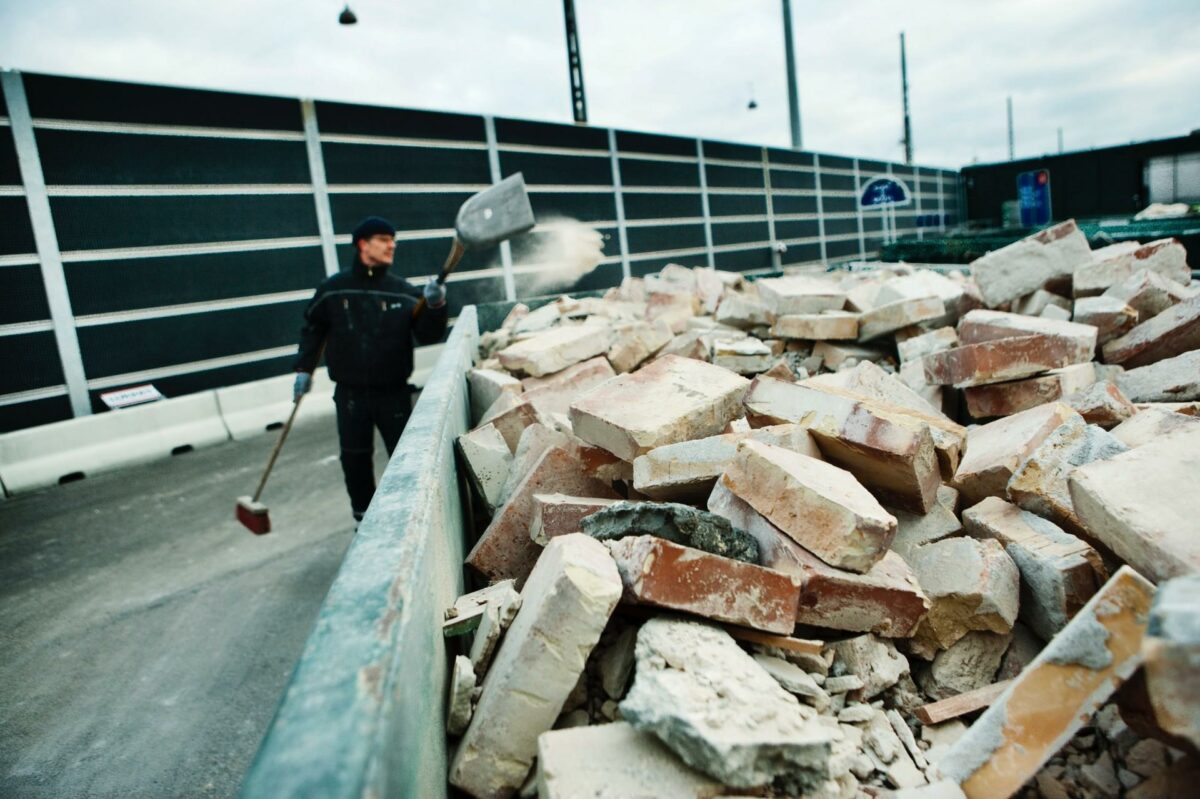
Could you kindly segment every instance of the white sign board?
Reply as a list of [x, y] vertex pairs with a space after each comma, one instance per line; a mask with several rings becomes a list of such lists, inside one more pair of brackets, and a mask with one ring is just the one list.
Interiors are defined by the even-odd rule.
[[114, 410], [166, 399], [152, 384], [146, 384], [101, 394], [100, 398], [108, 408]]

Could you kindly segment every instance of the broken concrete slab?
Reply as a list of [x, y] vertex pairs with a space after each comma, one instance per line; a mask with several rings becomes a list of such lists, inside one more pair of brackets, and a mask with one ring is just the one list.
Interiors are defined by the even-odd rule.
[[1069, 365], [1042, 375], [1018, 380], [971, 387], [963, 389], [968, 411], [973, 418], [980, 419], [1009, 416], [1065, 397], [1087, 388], [1096, 382], [1096, 369], [1092, 362]]
[[1110, 432], [1114, 437], [1131, 448], [1138, 447], [1169, 435], [1179, 430], [1188, 429], [1200, 425], [1200, 418], [1176, 412], [1168, 408], [1156, 407], [1148, 407], [1140, 410], [1136, 415], [1113, 428]]
[[1128, 450], [1127, 446], [1097, 426], [1086, 423], [1086, 419], [1079, 416], [1070, 416], [1037, 445], [1020, 463], [1007, 484], [1007, 496], [1018, 506], [1075, 532], [1083, 530], [1071, 499], [1068, 481], [1070, 474], [1078, 467], [1091, 462], [1110, 458]]
[[941, 299], [935, 296], [927, 296], [917, 298], [900, 300], [877, 306], [859, 316], [859, 342], [868, 342], [906, 327], [922, 322], [941, 318], [945, 316], [945, 307]]
[[1200, 749], [1200, 669], [1196, 668], [1200, 660], [1200, 574], [1191, 574], [1166, 581], [1160, 585], [1150, 610], [1149, 625], [1142, 647], [1148, 695], [1158, 723], [1166, 732], [1189, 741], [1193, 747]]
[[745, 433], [729, 433], [657, 447], [633, 461], [633, 485], [636, 490], [652, 498], [660, 500], [695, 501], [708, 496], [715, 481], [725, 469], [736, 453], [737, 445], [743, 438], [750, 438], [779, 446], [813, 457], [821, 458], [820, 452], [808, 429], [800, 425], [785, 424], [759, 428]]
[[757, 541], [745, 531], [735, 528], [725, 517], [678, 503], [659, 503], [639, 501], [620, 501], [602, 508], [581, 520], [581, 531], [600, 541], [616, 541], [627, 537], [652, 536], [723, 557], [754, 564], [760, 562]]
[[1088, 424], [1109, 430], [1137, 413], [1137, 408], [1121, 391], [1115, 383], [1106, 380], [1099, 381], [1084, 389], [1063, 398], [1063, 402], [1077, 411]]
[[782, 658], [761, 654], [754, 654], [753, 658], [774, 679], [786, 690], [822, 712], [830, 706], [830, 696], [816, 681], [813, 677], [796, 665]]
[[873, 762], [876, 770], [882, 773], [889, 784], [897, 788], [913, 788], [926, 784], [926, 779], [911, 758], [884, 711], [875, 709], [863, 732], [864, 751]]
[[776, 317], [771, 327], [771, 335], [786, 339], [807, 340], [854, 340], [858, 338], [859, 322], [859, 314], [842, 311], [827, 311], [822, 313], [808, 314], [790, 314]]
[[524, 589], [522, 605], [484, 681], [476, 710], [449, 768], [449, 782], [478, 798], [510, 796], [525, 780], [537, 750], [537, 737], [552, 727], [620, 597], [622, 588], [619, 574], [606, 548], [583, 534], [558, 537], [545, 548]]
[[1122, 567], [1021, 675], [1017, 677], [938, 764], [943, 774], [959, 783], [969, 798], [1011, 797], [1057, 752], [1141, 663], [1141, 646], [1154, 586], [1128, 567]]
[[896, 521], [849, 472], [813, 458], [760, 442], [746, 440], [739, 444], [737, 455], [721, 478], [723, 484], [797, 542], [832, 566], [862, 573], [867, 571], [884, 556], [896, 528]]
[[1044, 287], [1053, 281], [1071, 277], [1077, 268], [1092, 261], [1092, 254], [1086, 238], [1073, 220], [1068, 220], [975, 259], [970, 265], [972, 275], [986, 304], [993, 308]]
[[816, 715], [785, 690], [722, 630], [703, 624], [656, 617], [643, 625], [638, 635], [636, 672], [633, 686], [620, 706], [621, 716], [638, 729], [654, 733], [686, 763], [730, 786], [744, 788], [766, 785], [782, 774], [812, 787], [825, 780], [833, 735], [812, 717]]
[[544, 454], [494, 517], [467, 557], [467, 563], [491, 580], [514, 579], [519, 585], [528, 576], [542, 549], [530, 539], [529, 530], [534, 510], [533, 495], [551, 493], [618, 499], [616, 492], [606, 483], [589, 476], [580, 460], [562, 448], [552, 448]]
[[524, 387], [523, 398], [532, 404], [542, 414], [546, 416], [553, 414], [568, 414], [571, 401], [616, 375], [605, 356], [598, 356], [571, 366], [559, 372], [539, 378], [526, 378], [521, 381]]
[[626, 722], [614, 722], [609, 724], [551, 731], [543, 734], [538, 738], [537, 783], [539, 799], [574, 799], [585, 796], [595, 799], [628, 799], [632, 797], [670, 796], [685, 799], [714, 799], [728, 792], [722, 784], [685, 765], [652, 734], [638, 731]]
[[795, 617], [796, 623], [856, 632], [872, 632], [885, 637], [906, 637], [912, 634], [928, 609], [928, 602], [906, 563], [896, 553], [888, 552], [864, 575], [829, 566], [795, 542], [719, 481], [707, 501], [710, 510], [730, 520], [735, 526], [745, 530], [758, 541], [762, 565], [793, 575], [801, 580], [802, 587]]
[[963, 513], [963, 522], [967, 532], [977, 538], [991, 538], [1001, 543], [1021, 573], [1020, 619], [1045, 641], [1052, 639], [1104, 583], [1108, 575], [1100, 556], [1091, 546], [1041, 517], [996, 498], [989, 498]]
[[1144, 366], [1200, 348], [1200, 296], [1195, 296], [1172, 306], [1156, 316], [1139, 324], [1126, 334], [1103, 344], [1102, 351], [1105, 362], [1124, 365], [1127, 369]]
[[1200, 350], [1194, 350], [1174, 357], [1163, 359], [1152, 365], [1126, 370], [1116, 378], [1117, 385], [1129, 400], [1136, 403], [1155, 402], [1183, 402], [1200, 400]]
[[536, 543], [543, 546], [552, 538], [576, 532], [581, 532], [580, 520], [619, 500], [612, 499], [570, 496], [558, 493], [544, 494], [533, 494], [533, 513], [530, 528], [530, 537]]
[[1090, 362], [1094, 347], [1089, 347], [1075, 340], [1042, 334], [999, 339], [966, 345], [928, 355], [922, 361], [927, 382], [940, 385], [951, 385], [962, 388], [1019, 379], [1073, 364]]
[[928, 332], [906, 338], [897, 342], [897, 349], [901, 362], [918, 361], [927, 355], [956, 347], [959, 343], [956, 330], [952, 327], [943, 327]]
[[572, 365], [604, 353], [608, 350], [613, 330], [608, 324], [587, 323], [581, 324], [561, 325], [510, 345], [496, 354], [504, 367], [510, 371], [537, 377], [561, 371]]
[[1010, 633], [1018, 615], [1020, 578], [1018, 568], [999, 542], [960, 537], [944, 539], [915, 549], [906, 557], [931, 606], [910, 644], [913, 652], [926, 659], [932, 659], [937, 651], [947, 649], [972, 630]]
[[854, 674], [863, 682], [863, 688], [851, 692], [851, 698], [863, 701], [869, 701], [893, 686], [905, 675], [909, 674], [909, 664], [907, 659], [897, 651], [894, 644], [870, 634], [865, 634], [830, 644], [835, 657], [831, 672], [835, 677]]
[[504, 437], [494, 425], [490, 423], [458, 437], [457, 444], [466, 468], [467, 475], [477, 494], [483, 499], [489, 513], [494, 513], [501, 503], [504, 489], [513, 460], [513, 455]]
[[915, 672], [916, 681], [926, 695], [935, 700], [944, 699], [981, 688], [992, 684], [1012, 635], [973, 630], [965, 635], [947, 649], [937, 653], [931, 663]]
[[1047, 436], [1070, 418], [1079, 415], [1063, 402], [1038, 406], [972, 429], [968, 432], [966, 454], [955, 474], [953, 485], [960, 491], [964, 504], [973, 505], [988, 496], [1005, 497], [1009, 480], [1020, 464]]
[[711, 619], [784, 635], [791, 634], [795, 626], [795, 611], [799, 595], [799, 583], [788, 575], [767, 568], [714, 555], [649, 535], [607, 541], [624, 583], [626, 601], [685, 612]]
[[[1200, 569], [1200, 522], [1197, 518], [1196, 486], [1200, 484], [1200, 426], [1194, 426], [1104, 460], [1092, 462], [1074, 470], [1069, 477], [1070, 492], [1077, 515], [1084, 529], [1124, 561], [1151, 579], [1159, 582]], [[1131, 479], [1130, 475], [1141, 475], [1146, 479]]]
[[658, 446], [718, 434], [730, 421], [743, 415], [741, 401], [751, 382], [720, 367], [676, 356], [667, 356], [656, 360], [636, 372], [618, 376], [591, 390], [571, 405], [570, 418], [575, 434], [583, 440], [604, 448], [628, 462]]
[[[756, 378], [744, 400], [747, 411], [761, 422], [802, 424], [811, 430], [825, 459], [851, 472], [861, 483], [891, 505], [924, 513], [933, 505], [941, 476], [933, 435], [925, 417], [914, 416], [913, 412], [859, 399], [827, 386], [814, 387], [761, 377]], [[928, 417], [930, 421], [940, 424], [934, 417]]]

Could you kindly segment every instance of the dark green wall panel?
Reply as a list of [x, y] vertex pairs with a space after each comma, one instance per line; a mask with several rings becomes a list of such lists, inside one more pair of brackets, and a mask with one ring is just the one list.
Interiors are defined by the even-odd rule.
[[765, 216], [767, 212], [767, 205], [765, 195], [759, 194], [725, 194], [710, 192], [709, 197], [709, 205], [710, 213], [713, 217], [747, 215], [760, 215]]
[[[5, 267], [0, 267], [0, 324], [9, 324], [45, 320], [50, 317], [40, 267], [34, 264]], [[5, 348], [5, 339], [0, 336], [0, 348]]]
[[607, 131], [603, 129], [559, 124], [497, 118], [495, 122], [497, 139], [501, 146], [505, 144], [519, 144], [548, 147], [562, 147], [608, 151], [608, 138]]
[[334, 143], [325, 142], [322, 146], [327, 182], [331, 185], [343, 184], [400, 183], [435, 184], [491, 184], [486, 150], [407, 146]]
[[614, 195], [610, 192], [602, 193], [565, 193], [535, 191], [530, 194], [531, 203], [536, 218], [541, 222], [549, 221], [557, 217], [566, 217], [586, 222], [615, 220], [616, 216]]
[[21, 185], [22, 181], [14, 145], [11, 128], [7, 126], [0, 126], [0, 185]]
[[775, 227], [777, 239], [791, 239], [815, 237], [819, 235], [819, 224], [817, 220], [796, 220], [792, 221], [776, 221]]
[[468, 192], [431, 192], [427, 193], [330, 194], [330, 205], [336, 234], [349, 234], [362, 219], [371, 214], [387, 218], [401, 231], [409, 231], [453, 228], [458, 211], [463, 202], [472, 195]]
[[759, 190], [764, 190], [764, 175], [761, 167], [749, 168], [721, 165], [716, 165], [708, 163], [706, 167], [707, 182], [710, 189], [723, 187], [734, 188], [751, 188]]
[[658, 194], [624, 193], [623, 198], [626, 219], [630, 220], [667, 218], [702, 217], [703, 213], [702, 199], [700, 194]]
[[352, 134], [404, 138], [418, 138], [483, 142], [485, 137], [482, 117], [470, 115], [319, 101], [316, 105], [318, 126], [322, 134]]
[[617, 150], [624, 152], [635, 152], [662, 155], [696, 156], [696, 145], [695, 140], [686, 138], [624, 131], [616, 131]]
[[580, 184], [612, 186], [611, 160], [607, 157], [577, 156], [509, 151], [502, 150], [499, 155], [502, 174], [506, 177], [521, 171], [527, 184]]
[[698, 165], [684, 162], [653, 161], [630, 158], [620, 158], [620, 165], [622, 184], [629, 186], [664, 186], [699, 187]]
[[775, 194], [772, 199], [775, 214], [810, 213], [816, 213], [817, 209], [816, 197], [784, 195]]
[[693, 224], [689, 225], [671, 225], [631, 228], [627, 231], [630, 253], [639, 253], [666, 250], [683, 249], [705, 246], [704, 228], [702, 224]]
[[44, 399], [6, 405], [0, 405], [0, 433], [10, 432], [26, 428], [65, 420], [73, 417], [69, 399], [64, 395]]
[[769, 229], [767, 223], [763, 222], [744, 222], [719, 224], [715, 223], [712, 226], [714, 245], [721, 245], [748, 242], [760, 242], [769, 240]]
[[30, 254], [36, 252], [36, 247], [24, 197], [0, 196], [0, 230], [0, 255], [13, 254]]
[[715, 262], [718, 269], [737, 271], [744, 271], [756, 269], [768, 269], [773, 266], [770, 248], [766, 247], [748, 249], [725, 252], [718, 252], [715, 256]]
[[815, 189], [815, 174], [810, 172], [803, 172], [787, 170], [771, 169], [771, 181], [773, 190], [788, 189], [804, 189], [811, 190]]
[[0, 346], [3, 352], [4, 368], [0, 369], [0, 395], [53, 386], [62, 384], [64, 380], [53, 332], [48, 330], [0, 337]]

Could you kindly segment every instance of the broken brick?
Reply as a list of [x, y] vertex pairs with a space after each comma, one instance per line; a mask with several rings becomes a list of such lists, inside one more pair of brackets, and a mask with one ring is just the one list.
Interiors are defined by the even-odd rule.
[[1126, 370], [1115, 379], [1124, 396], [1134, 403], [1157, 402], [1182, 402], [1200, 400], [1200, 350], [1195, 350], [1142, 367]]
[[1138, 323], [1138, 312], [1119, 298], [1100, 296], [1098, 297], [1083, 297], [1075, 301], [1073, 317], [1074, 321], [1096, 327], [1098, 332], [1097, 342], [1103, 344], [1127, 332]]
[[525, 390], [523, 398], [532, 404], [542, 415], [559, 414], [567, 414], [571, 402], [577, 397], [614, 376], [615, 372], [605, 357], [598, 356], [566, 368], [559, 372], [539, 378], [526, 378], [521, 381]]
[[1168, 733], [1189, 741], [1193, 747], [1200, 749], [1200, 672], [1196, 665], [1200, 658], [1200, 575], [1192, 574], [1168, 580], [1161, 584], [1151, 606], [1148, 630], [1142, 646], [1145, 665], [1147, 692], [1159, 726]]
[[977, 419], [1008, 416], [1063, 398], [1089, 387], [1096, 381], [1096, 370], [1093, 363], [1089, 362], [1063, 367], [1039, 376], [1013, 381], [964, 388], [964, 396], [970, 416]]
[[900, 300], [877, 306], [859, 316], [859, 341], [867, 342], [909, 326], [925, 321], [936, 319], [945, 315], [945, 307], [941, 299], [935, 296], [927, 296], [918, 298]]
[[1089, 362], [1092, 358], [1094, 347], [1073, 339], [1042, 335], [1031, 335], [1010, 338], [996, 339], [933, 353], [922, 359], [927, 382], [940, 385], [952, 385], [962, 388], [1019, 379], [1073, 364]]
[[1110, 381], [1100, 381], [1080, 391], [1063, 398], [1063, 402], [1077, 411], [1088, 424], [1095, 425], [1105, 429], [1109, 429], [1130, 418], [1137, 413], [1137, 409], [1121, 391], [1117, 385]]
[[953, 484], [961, 493], [965, 504], [972, 505], [989, 496], [1005, 497], [1007, 485], [1018, 466], [1046, 437], [1068, 419], [1077, 416], [1076, 412], [1061, 402], [1039, 406], [969, 430], [965, 455], [955, 475]]
[[1144, 322], [1191, 295], [1187, 287], [1152, 271], [1143, 269], [1105, 291], [1103, 296], [1123, 301], [1137, 312], [1139, 321]]
[[1139, 324], [1126, 334], [1104, 344], [1102, 348], [1104, 360], [1108, 363], [1122, 364], [1127, 369], [1144, 366], [1200, 348], [1200, 296], [1196, 296], [1172, 306], [1156, 316]]
[[827, 311], [822, 313], [806, 314], [790, 314], [776, 317], [771, 327], [771, 334], [786, 339], [809, 340], [854, 340], [858, 337], [859, 315], [854, 313], [839, 311]]
[[993, 308], [1044, 287], [1053, 281], [1071, 277], [1077, 268], [1092, 261], [1092, 253], [1086, 238], [1073, 220], [1068, 220], [975, 259], [970, 265], [972, 274], [985, 303]]
[[530, 536], [533, 541], [544, 546], [552, 538], [576, 532], [581, 532], [580, 521], [585, 517], [617, 501], [618, 500], [589, 497], [578, 497], [555, 493], [553, 494], [533, 494], [534, 507], [530, 529]]
[[610, 326], [606, 324], [585, 323], [577, 325], [560, 325], [517, 342], [500, 351], [497, 356], [506, 369], [536, 377], [554, 373], [607, 351], [612, 334]]

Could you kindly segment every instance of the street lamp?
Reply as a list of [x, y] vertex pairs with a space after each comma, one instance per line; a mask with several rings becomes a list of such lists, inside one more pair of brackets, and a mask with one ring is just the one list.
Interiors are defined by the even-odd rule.
[[347, 4], [340, 14], [338, 20], [339, 24], [349, 26], [357, 23], [357, 17]]

